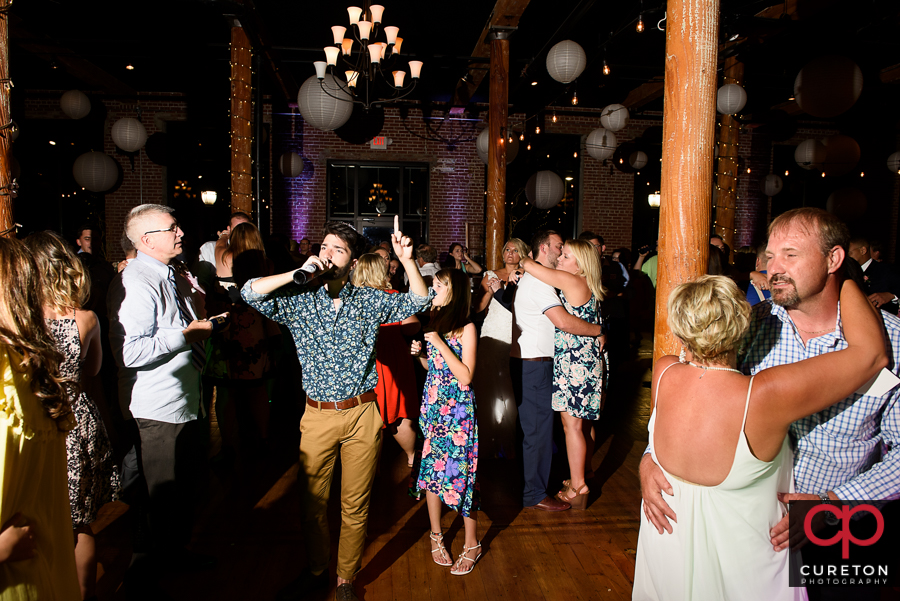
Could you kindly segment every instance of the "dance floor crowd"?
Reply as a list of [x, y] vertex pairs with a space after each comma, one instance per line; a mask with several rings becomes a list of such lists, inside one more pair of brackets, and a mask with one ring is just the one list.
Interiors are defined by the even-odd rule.
[[[394, 438], [409, 474], [393, 485], [424, 507], [429, 525], [421, 561], [466, 583], [474, 571], [501, 568], [478, 521], [493, 498], [510, 496], [521, 510], [550, 518], [586, 511], [601, 487], [592, 468], [615, 380], [652, 324], [658, 259], [651, 248], [606, 250], [602, 236], [590, 231], [569, 239], [549, 229], [506, 241], [496, 269], [486, 270], [462, 244], [452, 244], [440, 265], [435, 248], [412, 240], [396, 227], [388, 241], [368, 241], [348, 224], [326, 223], [320, 243], [283, 244], [262, 235], [246, 214], [236, 212], [215, 240], [191, 250], [171, 208], [147, 203], [130, 211], [120, 240], [127, 258], [115, 267], [50, 231], [31, 234], [23, 240], [0, 238], [0, 369], [4, 381], [0, 394], [0, 600], [97, 599], [99, 514], [112, 503], [127, 507], [129, 559], [116, 599], [176, 599], [162, 584], [170, 574], [214, 569], [220, 557], [194, 549], [197, 501], [210, 472], [226, 474], [269, 464], [283, 432], [299, 425], [295, 513], [302, 530], [302, 559], [278, 574], [276, 600], [366, 598], [358, 581], [373, 523], [386, 518], [370, 511], [385, 437]], [[649, 443], [639, 464], [641, 514], [627, 581], [632, 599], [887, 599], [899, 593], [899, 580], [807, 578], [818, 543], [839, 530], [839, 517], [855, 509], [854, 534], [887, 541], [898, 532], [895, 500], [900, 498], [900, 322], [894, 293], [871, 288], [883, 267], [871, 258], [869, 244], [824, 210], [800, 208], [775, 217], [751, 267], [732, 266], [721, 238], [711, 238], [709, 273], [675, 288], [667, 300], [668, 325], [682, 352], [655, 360], [650, 385]], [[515, 474], [486, 480], [484, 462], [500, 462]], [[585, 598], [604, 598], [606, 591], [590, 580]], [[896, 556], [878, 555], [894, 574], [900, 567]], [[211, 458], [210, 421], [221, 437]]]

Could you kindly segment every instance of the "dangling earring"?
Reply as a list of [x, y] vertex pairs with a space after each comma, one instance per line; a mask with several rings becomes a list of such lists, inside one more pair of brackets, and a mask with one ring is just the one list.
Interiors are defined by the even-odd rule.
[[684, 346], [682, 346], [679, 356], [679, 362], [682, 363], [686, 363], [686, 351]]

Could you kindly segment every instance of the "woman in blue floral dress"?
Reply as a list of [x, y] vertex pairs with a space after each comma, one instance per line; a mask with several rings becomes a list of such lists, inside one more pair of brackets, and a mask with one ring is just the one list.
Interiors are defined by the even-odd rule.
[[[462, 575], [470, 573], [481, 554], [481, 544], [477, 539], [476, 524], [479, 496], [476, 480], [478, 456], [478, 434], [475, 413], [475, 399], [470, 386], [476, 361], [477, 331], [468, 318], [471, 294], [467, 276], [461, 270], [443, 269], [435, 275], [433, 282], [434, 296], [430, 323], [424, 336], [427, 347], [427, 359], [422, 356], [422, 343], [413, 342], [411, 350], [428, 370], [421, 406], [419, 424], [425, 438], [416, 486], [425, 492], [431, 526], [432, 558], [439, 566], [452, 566], [451, 574]], [[443, 544], [440, 520], [442, 502], [464, 516], [465, 544], [458, 560], [454, 563]]]
[[[589, 490], [585, 480], [594, 450], [595, 433], [592, 422], [598, 419], [602, 408], [607, 380], [607, 357], [597, 338], [572, 335], [557, 329], [555, 335], [554, 376], [552, 408], [561, 413], [566, 439], [566, 445], [571, 477], [556, 496], [576, 509], [586, 509]], [[568, 312], [590, 323], [600, 323], [599, 304], [606, 292], [601, 282], [601, 265], [599, 255], [590, 243], [580, 240], [568, 240], [554, 270], [529, 259], [523, 261], [524, 270], [540, 280], [560, 290], [560, 298]]]

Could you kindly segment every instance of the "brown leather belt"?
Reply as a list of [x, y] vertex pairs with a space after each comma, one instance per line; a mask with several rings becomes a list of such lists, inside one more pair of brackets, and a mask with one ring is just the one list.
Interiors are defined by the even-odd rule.
[[522, 358], [523, 361], [540, 362], [553, 362], [553, 357], [537, 357], [533, 358]]
[[342, 411], [350, 409], [362, 404], [376, 400], [377, 396], [374, 391], [368, 391], [357, 396], [337, 402], [317, 402], [307, 395], [307, 404], [312, 407], [319, 409]]

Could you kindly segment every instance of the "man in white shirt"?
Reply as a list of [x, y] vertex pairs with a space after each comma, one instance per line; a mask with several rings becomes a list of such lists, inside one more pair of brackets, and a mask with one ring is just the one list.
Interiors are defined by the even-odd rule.
[[[442, 268], [436, 263], [437, 253], [429, 244], [421, 244], [415, 249], [416, 262], [420, 273], [425, 280], [426, 285], [430, 286], [432, 282], [433, 276]], [[404, 272], [404, 283], [408, 285], [408, 277]]]
[[[572, 334], [586, 336], [601, 336], [601, 326], [586, 322], [568, 313], [562, 305], [554, 288], [525, 273], [519, 280], [513, 307], [513, 327], [510, 366], [518, 407], [518, 418], [523, 434], [521, 454], [523, 463], [523, 506], [549, 511], [562, 511], [570, 508], [570, 504], [547, 494], [552, 454], [553, 412], [552, 408], [553, 366], [556, 328]], [[532, 249], [536, 261], [545, 266], [555, 268], [563, 247], [562, 236], [551, 230], [537, 232], [533, 240]]]
[[186, 551], [192, 528], [191, 492], [203, 453], [199, 425], [197, 420], [201, 394], [199, 370], [205, 358], [201, 343], [212, 333], [212, 323], [198, 315], [192, 299], [190, 282], [172, 267], [173, 259], [182, 252], [183, 233], [167, 206], [147, 204], [133, 208], [125, 222], [126, 233], [138, 251], [137, 256], [111, 284], [109, 294], [110, 340], [119, 370], [120, 401], [135, 418], [140, 438], [136, 451], [139, 470], [147, 484], [149, 524], [149, 554], [139, 550], [134, 555], [130, 572], [132, 589], [143, 590], [156, 577], [155, 568], [162, 562], [188, 567], [211, 567], [212, 560]]

